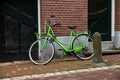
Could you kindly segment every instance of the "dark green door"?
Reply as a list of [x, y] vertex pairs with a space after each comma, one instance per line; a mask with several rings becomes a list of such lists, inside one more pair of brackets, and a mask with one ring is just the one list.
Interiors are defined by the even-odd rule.
[[37, 31], [37, 0], [1, 0], [0, 11], [0, 19], [1, 17], [0, 22], [0, 36], [3, 38], [0, 38], [0, 49], [1, 49], [0, 51], [3, 50], [7, 52], [24, 52], [28, 51], [29, 48], [31, 44], [34, 40], [35, 39], [34, 34], [35, 31]]
[[6, 15], [10, 15], [9, 16], [14, 18], [20, 22], [26, 24], [26, 25], [35, 26], [37, 22], [37, 0], [3, 0], [4, 2], [4, 10]]
[[102, 41], [110, 41], [111, 39], [111, 0], [87, 0], [89, 1], [88, 4], [88, 27], [90, 31], [91, 29], [92, 34], [95, 32], [99, 32], [100, 33], [102, 37]]

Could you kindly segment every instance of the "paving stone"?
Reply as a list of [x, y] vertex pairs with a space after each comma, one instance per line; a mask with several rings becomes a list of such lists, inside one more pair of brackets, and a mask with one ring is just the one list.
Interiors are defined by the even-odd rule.
[[[106, 67], [98, 68], [85, 69], [79, 70], [64, 71], [61, 72], [49, 73], [42, 74], [30, 75], [18, 77], [14, 77], [10, 79], [15, 80], [23, 80], [27, 79], [27, 80], [31, 79], [30, 80], [35, 78], [39, 78], [37, 80], [41, 79], [42, 80], [48, 80], [52, 79], [50, 80], [68, 80], [66, 79], [71, 80], [95, 80], [93, 79], [102, 80], [113, 80], [115, 76], [117, 78], [118, 76], [118, 79], [115, 80], [120, 80], [119, 75], [120, 77], [119, 73], [120, 75], [120, 67], [118, 68], [117, 66], [117, 68], [113, 66], [111, 66], [107, 68]], [[97, 71], [92, 71], [95, 70]], [[15, 73], [14, 70], [13, 72]], [[51, 76], [52, 78], [50, 78]], [[7, 77], [6, 79], [8, 79]], [[49, 79], [47, 78], [49, 78], [51, 79]]]
[[[101, 80], [99, 79], [104, 80], [120, 80], [120, 65], [118, 65], [120, 62], [120, 56], [116, 55], [116, 57], [112, 58], [113, 56], [108, 58], [110, 59], [106, 61], [109, 63], [108, 61], [113, 61], [112, 64], [114, 66], [108, 66], [93, 68], [91, 68], [85, 67], [89, 69], [81, 69], [88, 65], [89, 66], [88, 64], [86, 65], [86, 62], [90, 62], [88, 61], [79, 61], [76, 59], [74, 59], [75, 61], [68, 61], [64, 63], [62, 67], [61, 68], [61, 63], [63, 62], [57, 62], [51, 63], [47, 65], [43, 66], [37, 66], [30, 63], [30, 62], [26, 64], [27, 63], [19, 62], [14, 62], [10, 63], [2, 64], [2, 67], [0, 67], [1, 70], [0, 71], [4, 71], [6, 70], [6, 73], [5, 73], [1, 75], [1, 72], [0, 75], [1, 77], [0, 78], [4, 78], [2, 76], [6, 77], [10, 77], [11, 78], [5, 78], [1, 80], [27, 80], [25, 79], [30, 80], [35, 80], [33, 79], [38, 80], [67, 80], [65, 79], [70, 80]], [[75, 65], [74, 66], [70, 64], [67, 65], [70, 65], [66, 67], [67, 63], [70, 63], [73, 62], [71, 63]], [[113, 62], [118, 62], [117, 65], [113, 64]], [[17, 75], [17, 73], [21, 75], [24, 75], [22, 76]], [[78, 63], [79, 64], [82, 63], [80, 67], [80, 64], [78, 67]], [[8, 72], [7, 74], [7, 70], [5, 69], [9, 69]], [[53, 73], [50, 72], [52, 72], [51, 69], [53, 70]], [[18, 76], [16, 77], [12, 77], [13, 76]], [[105, 55], [105, 59], [107, 59], [106, 57]], [[76, 64], [74, 64], [75, 62]], [[57, 64], [57, 68], [56, 66]], [[83, 66], [84, 64], [85, 66]], [[48, 68], [45, 68], [46, 67]], [[4, 70], [3, 69], [4, 67]], [[75, 70], [76, 69], [78, 70]], [[46, 73], [47, 72], [49, 73]], [[31, 74], [33, 75], [30, 75]]]
[[57, 72], [53, 74], [57, 75], [62, 75], [62, 73], [60, 72]]

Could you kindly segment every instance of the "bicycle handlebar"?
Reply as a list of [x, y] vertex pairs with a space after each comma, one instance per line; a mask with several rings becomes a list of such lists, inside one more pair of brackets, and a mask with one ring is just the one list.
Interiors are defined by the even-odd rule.
[[54, 18], [56, 16], [54, 15], [50, 15], [52, 16], [48, 17], [46, 21], [48, 22], [46, 23], [52, 26], [50, 27], [53, 27], [61, 25], [61, 23], [57, 22], [52, 23], [50, 18]]
[[59, 26], [62, 24], [60, 23], [56, 22], [51, 25], [52, 27]]

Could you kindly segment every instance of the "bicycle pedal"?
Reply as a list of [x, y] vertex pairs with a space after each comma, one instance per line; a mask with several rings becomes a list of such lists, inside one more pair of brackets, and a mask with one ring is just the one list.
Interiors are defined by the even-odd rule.
[[69, 51], [68, 56], [73, 56], [73, 54], [74, 53], [70, 52]]
[[58, 49], [58, 51], [61, 51], [63, 49]]

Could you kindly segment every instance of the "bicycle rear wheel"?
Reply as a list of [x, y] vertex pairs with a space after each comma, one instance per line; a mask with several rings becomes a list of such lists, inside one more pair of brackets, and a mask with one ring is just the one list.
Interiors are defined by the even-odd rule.
[[44, 65], [48, 63], [53, 59], [54, 55], [54, 46], [49, 40], [45, 40], [44, 38], [42, 39], [40, 39], [36, 41], [30, 46], [29, 53], [29, 57], [32, 63], [36, 64], [37, 65]]
[[77, 36], [76, 36], [73, 41], [72, 46], [73, 51], [74, 49], [74, 53], [73, 54], [79, 59], [87, 60], [88, 59], [92, 58], [94, 54], [93, 52], [93, 48], [92, 43], [93, 45], [93, 39], [87, 34], [81, 34]]

